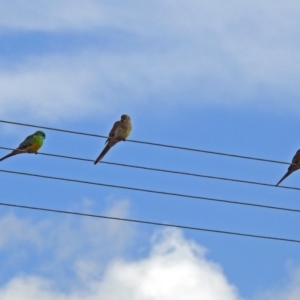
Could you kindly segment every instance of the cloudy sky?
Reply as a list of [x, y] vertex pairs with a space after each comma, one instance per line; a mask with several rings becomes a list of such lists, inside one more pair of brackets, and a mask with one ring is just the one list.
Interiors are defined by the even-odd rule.
[[[277, 160], [289, 162], [299, 147], [297, 125], [300, 108], [300, 68], [300, 4], [295, 0], [238, 1], [176, 0], [127, 1], [113, 0], [41, 0], [36, 3], [20, 0], [0, 1], [0, 120], [12, 121], [106, 135], [122, 113], [130, 114], [133, 124], [132, 139]], [[54, 299], [63, 300], [76, 299], [197, 300], [296, 300], [300, 298], [300, 244], [153, 226], [12, 208], [1, 206], [0, 211], [0, 261], [0, 298], [6, 300]], [[0, 172], [1, 185], [0, 202], [120, 217], [300, 240], [298, 213], [228, 204], [30, 177]], [[300, 209], [299, 191], [141, 170], [37, 155], [20, 155], [1, 162], [0, 170], [9, 170], [221, 199]], [[125, 142], [117, 145], [107, 155], [103, 161], [130, 164], [275, 184], [286, 171], [287, 165], [240, 159]], [[45, 130], [47, 136], [41, 152], [95, 159], [104, 146], [104, 139]], [[34, 128], [0, 123], [0, 147], [16, 147]], [[295, 172], [282, 185], [300, 187], [300, 174]], [[1, 150], [0, 156], [7, 154], [7, 150]]]

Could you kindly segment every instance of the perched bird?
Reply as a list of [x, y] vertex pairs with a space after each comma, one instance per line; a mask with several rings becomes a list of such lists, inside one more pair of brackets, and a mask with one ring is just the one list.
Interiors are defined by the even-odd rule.
[[46, 137], [44, 132], [42, 131], [38, 131], [33, 134], [28, 136], [19, 146], [19, 147], [14, 150], [9, 154], [1, 158], [0, 161], [1, 161], [7, 158], [18, 154], [27, 153], [33, 153], [37, 154], [37, 152], [43, 144], [45, 137]]
[[292, 162], [288, 169], [287, 173], [283, 176], [277, 184], [277, 186], [286, 178], [292, 173], [297, 170], [300, 169], [300, 148], [296, 153], [292, 160]]
[[106, 144], [107, 144], [103, 150], [93, 164], [97, 164], [105, 155], [110, 149], [112, 147], [117, 143], [121, 141], [125, 141], [125, 140], [129, 135], [132, 129], [132, 127], [131, 120], [129, 116], [125, 114], [123, 114], [120, 121], [115, 122], [109, 134], [109, 138], [106, 140]]

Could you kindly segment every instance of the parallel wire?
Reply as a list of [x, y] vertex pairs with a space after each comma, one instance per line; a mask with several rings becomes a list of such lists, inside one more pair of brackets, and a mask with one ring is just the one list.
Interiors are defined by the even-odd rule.
[[[279, 164], [283, 164], [290, 165], [291, 163], [290, 162], [286, 162], [255, 157], [239, 155], [221, 152], [212, 151], [200, 149], [185, 147], [165, 144], [159, 143], [150, 142], [138, 140], [126, 139], [126, 141], [136, 143], [162, 147], [175, 149], [196, 152], [211, 154], [230, 157], [244, 159], [259, 161]], [[97, 134], [93, 134], [84, 132], [74, 131], [56, 128], [36, 125], [24, 123], [8, 121], [4, 120], [0, 120], [0, 123], [3, 123], [16, 125], [30, 127], [43, 129], [73, 134], [80, 135], [95, 137], [102, 138], [108, 138], [108, 136], [101, 135]]]
[[[140, 169], [144, 170], [168, 173], [179, 175], [189, 176], [219, 180], [234, 182], [249, 184], [256, 185], [272, 187], [281, 188], [287, 189], [300, 190], [300, 188], [280, 185], [281, 186], [275, 186], [277, 185], [267, 183], [252, 181], [237, 179], [223, 177], [207, 175], [180, 171], [148, 167], [144, 166], [127, 164], [121, 163], [102, 161], [99, 163], [118, 166], [123, 167]], [[38, 153], [45, 156], [47, 156], [61, 158], [82, 161], [88, 162], [92, 162], [95, 160], [89, 159], [76, 157], [56, 154], [41, 152]], [[2, 147], [0, 145], [0, 149], [10, 150], [14, 150], [12, 148]]]
[[207, 232], [212, 233], [225, 234], [230, 235], [239, 236], [262, 239], [279, 241], [296, 243], [300, 243], [300, 240], [284, 238], [269, 236], [259, 235], [244, 233], [227, 231], [219, 230], [204, 228], [188, 226], [174, 224], [164, 223], [149, 221], [134, 219], [123, 218], [106, 216], [100, 215], [91, 214], [61, 210], [45, 208], [29, 206], [13, 204], [4, 203], [0, 203], [1, 206], [6, 206], [10, 207], [26, 209], [42, 211], [65, 214], [97, 218], [119, 221], [137, 223], [151, 225], [177, 228], [190, 230]]
[[[218, 230], [180, 225], [163, 223], [133, 219], [121, 218], [98, 215], [52, 209], [20, 205], [4, 203], [0, 203], [1, 206], [8, 206], [18, 208], [28, 209], [81, 216], [107, 219], [121, 221], [131, 222], [159, 226], [175, 227], [177, 228], [215, 233], [240, 236], [289, 242], [300, 243], [300, 240], [250, 234]], [[282, 207], [271, 206], [219, 199], [175, 193], [138, 188], [93, 182], [73, 179], [36, 174], [21, 172], [0, 169], [0, 172], [28, 176], [37, 177], [47, 179], [57, 180], [94, 185], [145, 192], [180, 197], [219, 202], [230, 204], [243, 205], [269, 209], [273, 209], [300, 213], [300, 210]], [[137, 143], [189, 151], [225, 156], [244, 159], [260, 161], [281, 164], [290, 164], [290, 162], [286, 162], [280, 161], [247, 156], [238, 155], [220, 152], [170, 145], [129, 139], [126, 141]], [[215, 179], [254, 184], [276, 187], [275, 185], [264, 183], [240, 180], [227, 178], [203, 175], [199, 174], [176, 171], [153, 168], [141, 166], [137, 166], [117, 163], [107, 162], [102, 161], [102, 163], [114, 165], [162, 172]], [[23, 123], [0, 120], [0, 123], [10, 124], [31, 127], [44, 129], [61, 132], [103, 138], [109, 138], [106, 136], [82, 132], [54, 128]], [[39, 154], [50, 156], [85, 161], [93, 161], [93, 160], [75, 157], [45, 153], [41, 153]], [[300, 188], [281, 186], [278, 188], [284, 188], [289, 189], [300, 190]], [[4, 147], [0, 147], [2, 149], [12, 150], [12, 149]]]
[[237, 205], [242, 205], [261, 208], [279, 210], [299, 213], [300, 211], [299, 209], [295, 209], [283, 207], [271, 206], [264, 205], [244, 202], [227, 200], [214, 198], [205, 197], [185, 194], [162, 191], [146, 189], [138, 188], [134, 187], [124, 186], [94, 182], [67, 178], [44, 175], [29, 173], [0, 169], [0, 172], [18, 175], [30, 176], [39, 178], [56, 180], [77, 183], [92, 185], [108, 187], [112, 188], [123, 189], [141, 192], [165, 195], [179, 197], [202, 200], [212, 201], [222, 203]]

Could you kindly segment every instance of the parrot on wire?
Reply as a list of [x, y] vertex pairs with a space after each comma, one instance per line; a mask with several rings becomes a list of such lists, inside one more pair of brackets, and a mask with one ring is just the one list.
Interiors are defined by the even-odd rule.
[[37, 152], [41, 147], [43, 144], [44, 140], [46, 137], [45, 133], [42, 131], [36, 131], [34, 134], [30, 135], [20, 144], [18, 148], [17, 148], [7, 155], [1, 158], [0, 161], [2, 161], [7, 158], [18, 154], [27, 153], [33, 153], [37, 154]]
[[115, 122], [109, 134], [109, 138], [106, 140], [106, 144], [107, 144], [103, 150], [93, 164], [97, 164], [105, 155], [110, 149], [112, 147], [117, 143], [121, 141], [125, 141], [125, 140], [129, 135], [132, 129], [132, 127], [131, 120], [129, 116], [125, 114], [123, 114], [120, 121]]

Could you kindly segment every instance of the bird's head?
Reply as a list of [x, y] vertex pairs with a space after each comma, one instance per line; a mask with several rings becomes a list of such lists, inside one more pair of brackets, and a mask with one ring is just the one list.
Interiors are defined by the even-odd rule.
[[130, 117], [128, 116], [130, 115], [123, 114], [121, 117], [121, 121], [125, 123], [130, 123], [131, 121]]
[[35, 135], [41, 136], [44, 140], [46, 137], [45, 133], [42, 131], [38, 131], [34, 133], [36, 134]]

